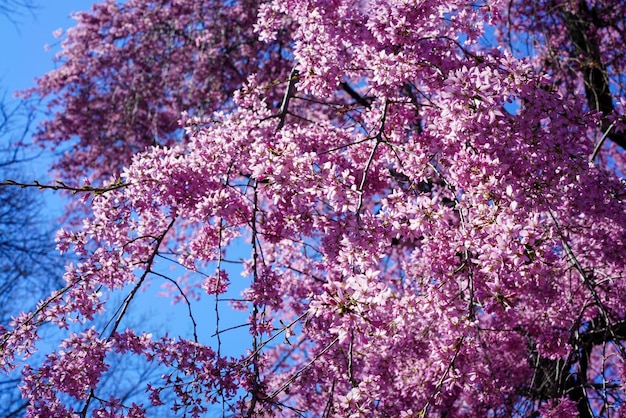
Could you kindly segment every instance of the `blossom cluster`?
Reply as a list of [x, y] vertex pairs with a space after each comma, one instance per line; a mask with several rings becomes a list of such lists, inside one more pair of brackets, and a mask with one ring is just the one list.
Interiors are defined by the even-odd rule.
[[[16, 361], [11, 351], [28, 354], [40, 323], [51, 321], [65, 328], [72, 319], [87, 327], [96, 315], [103, 315], [103, 300], [109, 292], [131, 288], [127, 304], [148, 277], [161, 277], [154, 260], [167, 253], [186, 271], [189, 288], [173, 287], [185, 300], [200, 288], [203, 300], [218, 300], [237, 280], [224, 269], [226, 250], [240, 238], [248, 241], [249, 254], [242, 262], [242, 273], [250, 282], [236, 306], [248, 312], [249, 350], [242, 358], [225, 358], [218, 349], [188, 338], [154, 337], [131, 330], [119, 333], [120, 317], [99, 335], [91, 328], [70, 337], [38, 367], [25, 367], [24, 393], [30, 398], [30, 417], [66, 413], [61, 400], [68, 396], [122, 416], [141, 416], [141, 405], [125, 405], [98, 392], [110, 354], [142, 356], [167, 370], [160, 380], [147, 383], [150, 404], [198, 417], [214, 403], [240, 416], [477, 416], [571, 416], [588, 406], [595, 413], [607, 408], [623, 411], [626, 278], [626, 185], [619, 177], [619, 164], [602, 164], [609, 156], [593, 158], [605, 115], [588, 105], [579, 84], [570, 92], [548, 86], [559, 78], [536, 69], [537, 59], [520, 58], [504, 48], [480, 45], [487, 25], [504, 25], [508, 2], [490, 2], [488, 8], [461, 1], [337, 0], [263, 3], [253, 17], [244, 2], [131, 1], [119, 7], [111, 0], [80, 16], [78, 30], [68, 35], [67, 64], [40, 81], [63, 87], [40, 87], [46, 94], [81, 85], [61, 81], [61, 74], [81, 63], [69, 56], [97, 56], [98, 71], [125, 71], [127, 52], [136, 61], [155, 57], [132, 46], [135, 32], [158, 39], [164, 33], [189, 34], [170, 38], [168, 62], [187, 64], [189, 73], [163, 74], [193, 84], [198, 76], [205, 84], [192, 93], [166, 79], [167, 91], [145, 89], [158, 97], [128, 125], [113, 121], [110, 126], [135, 128], [139, 122], [154, 125], [159, 142], [137, 141], [124, 130], [105, 136], [124, 140], [118, 162], [91, 171], [95, 179], [129, 162], [119, 173], [122, 187], [92, 198], [90, 215], [79, 229], [59, 232], [59, 249], [73, 249], [81, 261], [66, 272], [67, 288], [42, 304], [37, 312], [17, 319], [12, 329], [2, 330], [3, 367]], [[160, 124], [165, 115], [204, 99], [213, 103], [180, 116], [185, 139], [176, 142]], [[88, 36], [112, 36], [111, 51], [77, 52], [78, 40]], [[42, 134], [61, 142], [66, 124], [59, 117], [45, 125]], [[103, 133], [76, 131], [87, 153], [99, 153], [94, 137]], [[67, 103], [92, 103], [88, 93], [66, 96]], [[221, 37], [216, 34], [219, 16], [234, 24]], [[207, 12], [207, 28], [184, 19]], [[138, 73], [126, 82], [138, 83], [150, 73]], [[146, 13], [140, 23], [130, 23], [141, 9]], [[516, 21], [516, 31], [528, 24], [524, 16]], [[85, 167], [96, 160], [77, 154]], [[92, 88], [115, 89], [104, 80]], [[176, 399], [167, 404], [165, 391]]]

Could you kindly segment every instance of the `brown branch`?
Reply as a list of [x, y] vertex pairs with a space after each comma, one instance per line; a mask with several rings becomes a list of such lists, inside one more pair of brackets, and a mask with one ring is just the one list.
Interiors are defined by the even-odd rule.
[[445, 380], [448, 376], [453, 367], [460, 352], [462, 345], [465, 340], [465, 337], [459, 337], [456, 341], [454, 347], [454, 352], [453, 356], [451, 360], [448, 364], [444, 372], [440, 377], [435, 387], [435, 389], [428, 398], [426, 403], [417, 416], [426, 417], [430, 406], [433, 400], [441, 391], [441, 389]]
[[267, 399], [272, 399], [279, 395], [282, 392], [295, 380], [304, 372], [316, 361], [324, 355], [328, 351], [339, 341], [339, 337], [337, 337], [333, 340], [298, 371], [288, 379], [277, 389], [268, 396]]
[[283, 127], [285, 123], [286, 117], [288, 113], [288, 108], [290, 100], [295, 94], [295, 86], [299, 79], [299, 75], [298, 71], [294, 65], [289, 77], [288, 85], [283, 98], [278, 115], [279, 119], [279, 124], [277, 125], [276, 132], [280, 131]]
[[348, 83], [344, 81], [339, 83], [339, 85], [350, 97], [356, 101], [356, 103], [364, 107], [369, 108], [371, 107], [371, 98], [363, 97], [351, 87]]
[[14, 186], [22, 188], [37, 188], [41, 190], [52, 190], [57, 191], [62, 190], [71, 192], [72, 194], [81, 193], [92, 193], [99, 195], [114, 190], [126, 187], [128, 184], [119, 180], [107, 186], [101, 187], [95, 187], [90, 185], [86, 185], [81, 187], [76, 187], [68, 185], [61, 181], [57, 180], [55, 184], [43, 184], [36, 180], [31, 183], [23, 183], [13, 180], [8, 179], [0, 183], [0, 186]]
[[611, 124], [607, 117], [615, 110], [609, 86], [608, 73], [606, 67], [602, 61], [600, 49], [597, 41], [588, 37], [588, 28], [592, 26], [601, 26], [588, 7], [585, 1], [578, 1], [579, 10], [578, 15], [563, 9], [563, 19], [568, 31], [569, 36], [574, 46], [576, 55], [582, 55], [584, 60], [580, 66], [583, 77], [585, 93], [589, 108], [601, 112], [604, 117], [601, 123], [601, 130], [608, 133], [608, 138], [626, 150], [626, 133], [613, 131], [609, 128]]

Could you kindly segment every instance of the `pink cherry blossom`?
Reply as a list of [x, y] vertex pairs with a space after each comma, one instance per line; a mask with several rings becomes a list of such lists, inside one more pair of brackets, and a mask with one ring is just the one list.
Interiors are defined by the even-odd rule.
[[[618, 416], [624, 413], [624, 367], [626, 331], [626, 218], [624, 170], [624, 15], [620, 2], [491, 2], [370, 0], [234, 2], [175, 0], [132, 0], [119, 5], [109, 0], [77, 16], [77, 26], [67, 33], [57, 69], [41, 78], [28, 94], [48, 97], [55, 114], [42, 125], [37, 139], [53, 147], [71, 147], [55, 164], [62, 177], [118, 185], [87, 199], [80, 225], [73, 223], [58, 233], [59, 250], [77, 255], [65, 274], [66, 287], [2, 330], [2, 368], [24, 367], [23, 393], [30, 401], [28, 416], [61, 416], [79, 412], [62, 402], [70, 396], [95, 416], [144, 416], [148, 405], [182, 416], [198, 416], [216, 410], [237, 416], [468, 416]], [[166, 283], [169, 298], [188, 307], [191, 327], [177, 335], [151, 335], [140, 328], [122, 330], [122, 321], [137, 292], [152, 280]], [[113, 356], [137, 356], [164, 369], [161, 378], [147, 381], [143, 406], [101, 391], [100, 380]], [[245, 355], [228, 357], [221, 343], [234, 335], [219, 322], [231, 312], [224, 299], [235, 283], [246, 289], [230, 303], [247, 315]], [[36, 350], [41, 324], [52, 322], [69, 335], [40, 365], [18, 366], [18, 360]], [[215, 345], [198, 335], [192, 300], [208, 303], [216, 310]], [[127, 295], [117, 313], [106, 311], [107, 301], [117, 291]], [[235, 275], [229, 254], [235, 247], [246, 252]], [[91, 327], [95, 317], [109, 318], [105, 330]], [[159, 270], [163, 259], [176, 265], [174, 273]]]

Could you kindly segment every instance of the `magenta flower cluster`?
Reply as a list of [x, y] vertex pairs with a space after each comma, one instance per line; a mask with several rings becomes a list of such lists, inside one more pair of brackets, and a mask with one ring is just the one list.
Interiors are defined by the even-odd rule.
[[[39, 365], [23, 366], [23, 390], [30, 417], [71, 416], [89, 411], [95, 416], [149, 416], [148, 407], [196, 417], [216, 408], [237, 416], [413, 417], [448, 416], [618, 416], [625, 413], [626, 268], [626, 193], [624, 157], [624, 13], [622, 1], [560, 2], [496, 2], [370, 0], [256, 1], [130, 0], [121, 5], [109, 0], [77, 16], [77, 26], [67, 33], [58, 69], [42, 77], [30, 93], [51, 98], [56, 114], [42, 125], [38, 140], [72, 150], [56, 162], [57, 174], [71, 181], [86, 176], [110, 189], [92, 196], [58, 237], [59, 250], [73, 251], [79, 261], [67, 267], [66, 287], [2, 330], [2, 367], [11, 368], [34, 351], [44, 322], [75, 330]], [[238, 279], [251, 283], [232, 307], [248, 312], [248, 353], [235, 359], [196, 338], [150, 336], [140, 328], [121, 331], [122, 318], [141, 287], [150, 279], [167, 281], [171, 298], [191, 306], [190, 300], [218, 301]], [[113, 357], [136, 356], [165, 370], [161, 377], [147, 382], [145, 403], [126, 404], [100, 387]], [[247, 241], [242, 280], [227, 272], [226, 250]], [[185, 280], [167, 280], [155, 264], [161, 256], [177, 262]], [[103, 309], [108, 296], [122, 290], [127, 296], [116, 314]], [[105, 329], [93, 325], [99, 316], [111, 319]], [[605, 75], [606, 92], [591, 69]], [[533, 47], [523, 57], [524, 41]]]

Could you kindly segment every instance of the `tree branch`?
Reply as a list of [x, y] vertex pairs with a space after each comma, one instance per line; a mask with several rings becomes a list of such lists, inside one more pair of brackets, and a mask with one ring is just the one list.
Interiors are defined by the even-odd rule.
[[611, 131], [610, 127], [611, 123], [606, 117], [615, 111], [608, 81], [608, 73], [602, 60], [598, 43], [587, 35], [588, 28], [592, 26], [600, 26], [589, 9], [585, 1], [579, 1], [578, 6], [580, 10], [578, 14], [563, 10], [563, 18], [570, 38], [574, 46], [576, 55], [581, 55], [585, 58], [581, 65], [585, 92], [589, 108], [600, 112], [605, 116], [601, 123], [601, 130], [608, 133], [608, 138], [626, 150], [626, 133]]
[[128, 185], [119, 180], [107, 186], [101, 187], [94, 187], [90, 185], [86, 185], [81, 187], [76, 187], [70, 186], [63, 182], [57, 180], [55, 184], [43, 184], [36, 180], [31, 183], [23, 183], [13, 180], [8, 179], [0, 183], [0, 186], [16, 186], [22, 188], [37, 188], [44, 191], [45, 189], [57, 191], [62, 190], [68, 191], [74, 194], [81, 192], [88, 193], [92, 193], [99, 195], [114, 190], [123, 188]]
[[287, 88], [281, 104], [278, 116], [279, 116], [279, 124], [277, 125], [276, 132], [280, 131], [283, 127], [285, 123], [286, 117], [288, 113], [288, 108], [291, 97], [295, 94], [295, 85], [299, 78], [298, 69], [297, 71], [296, 66], [294, 66], [290, 74]]

